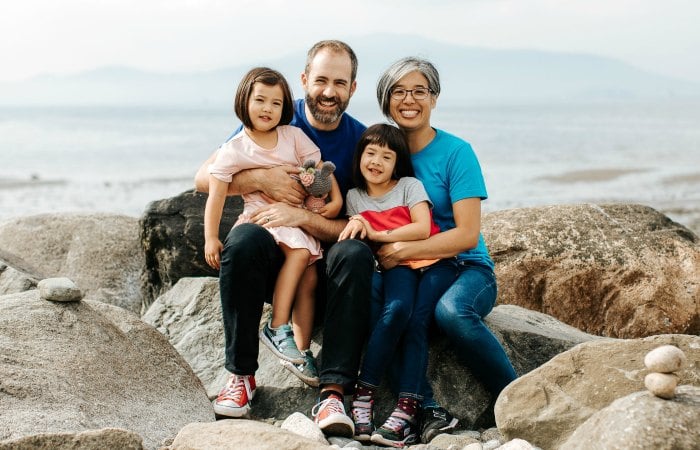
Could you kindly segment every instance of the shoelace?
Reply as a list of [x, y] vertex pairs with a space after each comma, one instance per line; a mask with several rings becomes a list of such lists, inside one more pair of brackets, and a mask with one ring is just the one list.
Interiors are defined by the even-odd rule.
[[354, 422], [362, 424], [371, 422], [372, 410], [372, 404], [371, 402], [355, 400], [352, 404], [352, 414]]
[[382, 428], [385, 428], [395, 432], [399, 431], [405, 427], [409, 423], [410, 417], [401, 411], [396, 410], [387, 418], [386, 422], [382, 426]]
[[312, 410], [312, 416], [317, 417], [324, 409], [328, 409], [329, 414], [333, 414], [337, 413], [341, 414], [345, 414], [344, 408], [342, 404], [339, 400], [335, 398], [330, 397], [314, 406]]
[[249, 384], [247, 378], [243, 376], [235, 376], [227, 385], [227, 389], [220, 398], [223, 400], [231, 400], [237, 403], [240, 403], [242, 396], [245, 391], [249, 399], [251, 395]]

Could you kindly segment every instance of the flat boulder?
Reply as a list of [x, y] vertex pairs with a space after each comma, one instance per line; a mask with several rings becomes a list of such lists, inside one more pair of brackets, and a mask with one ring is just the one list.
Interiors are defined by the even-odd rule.
[[700, 334], [700, 246], [694, 233], [651, 208], [633, 204], [613, 204], [609, 205], [579, 204], [516, 209], [493, 212], [484, 216], [482, 228], [495, 262], [499, 288], [498, 303], [512, 304], [545, 313], [588, 333], [607, 337], [633, 338], [659, 334]]
[[71, 279], [84, 294], [86, 299], [96, 300], [122, 307], [137, 314], [141, 312], [142, 302], [140, 279], [144, 264], [144, 254], [140, 245], [138, 219], [128, 216], [98, 213], [90, 214], [43, 214], [6, 220], [0, 224], [0, 247], [4, 251], [6, 264], [27, 275], [32, 279], [50, 277], [66, 277]]
[[74, 433], [42, 433], [10, 440], [0, 441], [0, 450], [101, 450], [108, 449], [131, 450], [143, 450], [143, 439], [137, 434], [127, 430], [110, 428], [98, 430], [91, 430]]
[[214, 412], [202, 384], [188, 365], [164, 337], [133, 314], [118, 307], [97, 301], [54, 302], [40, 298], [39, 289], [0, 297], [0, 414], [0, 441], [22, 438], [39, 434], [72, 433], [109, 428], [119, 428], [136, 433], [143, 438], [145, 448], [155, 449], [166, 439], [173, 438], [186, 423], [214, 421]]
[[229, 419], [218, 421], [214, 423], [192, 423], [183, 428], [167, 450], [236, 450], [245, 449], [268, 450], [290, 449], [301, 450], [327, 450], [330, 445], [321, 443], [275, 426], [263, 422], [241, 419]]
[[619, 398], [645, 389], [643, 380], [649, 371], [644, 364], [645, 355], [651, 350], [663, 345], [673, 345], [684, 351], [689, 363], [676, 373], [681, 384], [700, 386], [700, 337], [687, 335], [660, 335], [638, 339], [598, 339], [582, 343], [558, 355], [540, 367], [520, 377], [505, 388], [500, 395], [495, 405], [495, 417], [498, 428], [508, 440], [519, 438], [543, 448], [558, 448], [587, 419]]

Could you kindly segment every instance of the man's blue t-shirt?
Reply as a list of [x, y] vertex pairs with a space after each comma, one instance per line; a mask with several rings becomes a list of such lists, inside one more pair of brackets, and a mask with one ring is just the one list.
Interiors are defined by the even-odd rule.
[[[305, 100], [297, 99], [294, 104], [294, 116], [290, 124], [301, 129], [320, 149], [323, 160], [332, 162], [337, 166], [334, 173], [344, 199], [348, 190], [353, 187], [352, 178], [352, 163], [356, 145], [366, 128], [363, 124], [348, 114], [343, 112], [338, 128], [330, 131], [317, 130], [308, 122], [305, 112]], [[241, 124], [226, 141], [230, 139], [242, 129]]]

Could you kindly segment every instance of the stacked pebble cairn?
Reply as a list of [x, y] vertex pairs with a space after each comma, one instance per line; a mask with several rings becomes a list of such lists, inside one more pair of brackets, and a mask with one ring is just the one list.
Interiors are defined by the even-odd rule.
[[646, 375], [644, 382], [647, 389], [656, 396], [665, 399], [673, 399], [678, 382], [678, 376], [674, 373], [682, 368], [686, 361], [686, 357], [683, 351], [677, 347], [670, 345], [665, 345], [656, 348], [648, 353], [644, 359], [645, 366], [649, 369], [650, 373]]

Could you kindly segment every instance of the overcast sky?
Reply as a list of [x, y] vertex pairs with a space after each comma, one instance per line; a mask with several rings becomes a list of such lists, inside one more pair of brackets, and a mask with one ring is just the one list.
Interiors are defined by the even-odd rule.
[[378, 32], [413, 34], [441, 41], [477, 47], [546, 50], [596, 54], [615, 58], [650, 71], [700, 82], [700, 0], [688, 0], [349, 0], [344, 2], [314, 0], [5, 0], [0, 13], [0, 81], [21, 79], [44, 73], [61, 74], [117, 65], [160, 71], [204, 70], [244, 63], [265, 54], [275, 57], [309, 46], [319, 39], [336, 38], [345, 39]]

